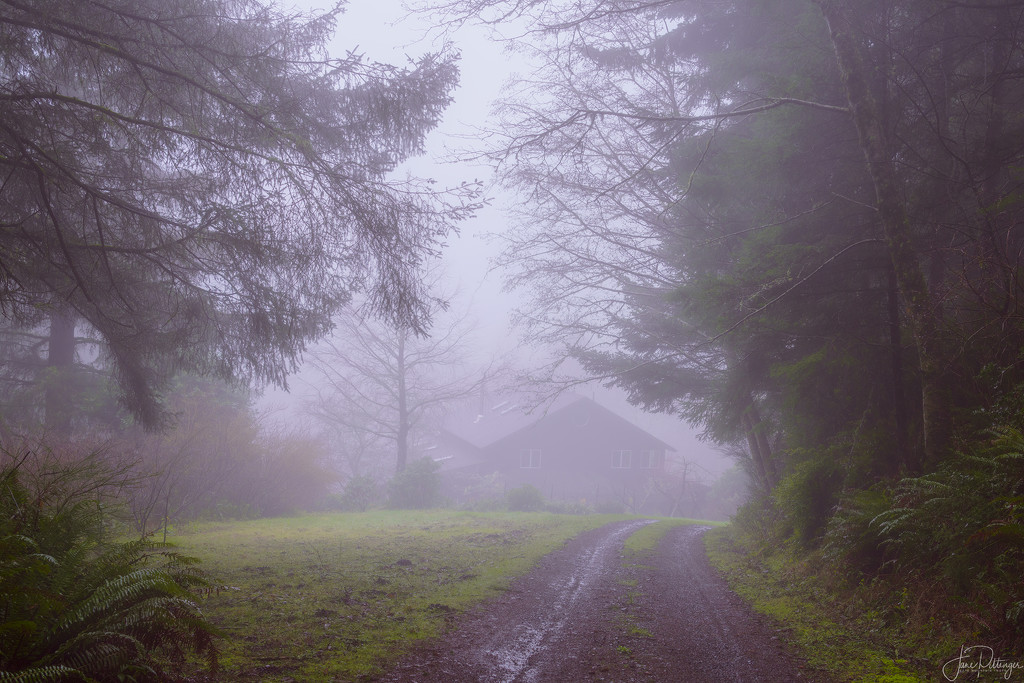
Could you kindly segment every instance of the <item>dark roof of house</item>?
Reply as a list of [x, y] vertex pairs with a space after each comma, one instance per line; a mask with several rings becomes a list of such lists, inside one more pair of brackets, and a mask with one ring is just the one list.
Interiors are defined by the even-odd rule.
[[486, 394], [477, 399], [468, 401], [450, 412], [445, 418], [442, 430], [475, 447], [482, 448], [536, 423], [546, 415], [576, 401], [581, 397], [570, 394], [563, 395], [550, 405], [543, 408], [535, 408], [524, 396], [508, 395], [493, 397]]
[[642, 433], [655, 443], [669, 451], [676, 451], [673, 447], [648, 433], [628, 420], [588, 398], [573, 394], [564, 394], [543, 409], [531, 409], [530, 403], [521, 397], [499, 397], [492, 400], [485, 396], [450, 413], [444, 423], [442, 431], [478, 449], [486, 448], [521, 431], [545, 421], [560, 419], [561, 414], [580, 402], [585, 402], [591, 409], [602, 412], [602, 419], [606, 419]]

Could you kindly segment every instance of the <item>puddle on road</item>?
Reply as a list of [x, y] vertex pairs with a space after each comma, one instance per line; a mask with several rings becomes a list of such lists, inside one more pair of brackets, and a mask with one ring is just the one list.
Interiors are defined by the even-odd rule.
[[633, 532], [655, 520], [642, 520], [630, 524], [609, 535], [601, 543], [579, 557], [571, 573], [557, 588], [556, 597], [542, 614], [537, 614], [532, 623], [526, 623], [516, 626], [511, 634], [491, 634], [504, 645], [484, 653], [486, 669], [494, 674], [485, 680], [501, 683], [531, 683], [537, 680], [541, 671], [529, 661], [556, 640], [570, 619], [574, 607], [584, 596], [604, 562], [610, 560], [607, 556]]

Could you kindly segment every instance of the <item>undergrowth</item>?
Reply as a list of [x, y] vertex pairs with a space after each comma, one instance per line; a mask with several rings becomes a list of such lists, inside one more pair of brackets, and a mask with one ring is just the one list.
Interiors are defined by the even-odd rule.
[[886, 630], [875, 614], [859, 608], [851, 594], [840, 595], [820, 576], [820, 567], [813, 559], [783, 548], [771, 554], [747, 544], [735, 526], [711, 530], [704, 538], [711, 563], [724, 575], [730, 586], [759, 612], [768, 616], [786, 631], [812, 669], [827, 671], [839, 680], [860, 683], [911, 683], [936, 680], [919, 674], [918, 668], [898, 644], [900, 634]]
[[[780, 485], [772, 497], [747, 504], [727, 531], [718, 530], [707, 536], [709, 554], [737, 592], [790, 629], [811, 663], [834, 672], [844, 681], [954, 680], [956, 658], [966, 652], [984, 653], [972, 680], [1020, 680], [1024, 675], [1024, 433], [1013, 428], [994, 432], [989, 442], [953, 456], [930, 473], [841, 492], [816, 533], [805, 533], [809, 526], [799, 518], [806, 506], [794, 504], [791, 493], [803, 488]], [[953, 661], [952, 674], [942, 669]], [[999, 658], [1010, 668], [997, 668]]]
[[120, 485], [120, 473], [108, 469], [96, 453], [78, 462], [59, 461], [44, 454], [26, 453], [17, 457], [0, 451], [0, 682], [15, 683], [58, 681], [90, 681], [96, 683], [137, 683], [166, 680], [159, 662], [178, 660], [188, 652], [198, 652], [208, 669], [216, 670], [215, 633], [198, 606], [196, 594], [209, 586], [193, 559], [146, 538], [126, 541], [111, 538], [107, 528], [112, 518], [108, 506]]

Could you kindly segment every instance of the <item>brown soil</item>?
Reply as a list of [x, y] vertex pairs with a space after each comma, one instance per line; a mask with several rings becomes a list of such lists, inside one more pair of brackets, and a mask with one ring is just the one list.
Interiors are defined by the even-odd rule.
[[828, 681], [822, 673], [808, 670], [788, 647], [783, 634], [749, 609], [708, 563], [701, 538], [707, 527], [680, 526], [669, 530], [654, 553], [639, 560], [623, 558], [624, 539], [647, 522], [615, 523], [583, 534], [548, 556], [500, 598], [458, 618], [448, 635], [417, 650], [379, 680], [391, 683], [540, 682], [574, 683], [595, 681], [638, 682], [720, 682], [781, 683], [795, 681]]

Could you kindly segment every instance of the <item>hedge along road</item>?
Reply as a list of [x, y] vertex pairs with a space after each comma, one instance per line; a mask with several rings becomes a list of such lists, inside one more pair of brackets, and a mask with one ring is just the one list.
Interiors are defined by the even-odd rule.
[[422, 646], [378, 680], [390, 683], [513, 683], [605, 681], [630, 682], [710, 682], [775, 683], [829, 680], [820, 673], [808, 671], [788, 650], [781, 635], [746, 606], [707, 562], [702, 537], [707, 527], [675, 526], [668, 530], [652, 553], [635, 558], [624, 557], [624, 541], [650, 521], [617, 522], [579, 535], [560, 550], [545, 557], [530, 573], [514, 582], [507, 593], [458, 618], [453, 629], [441, 639]]

